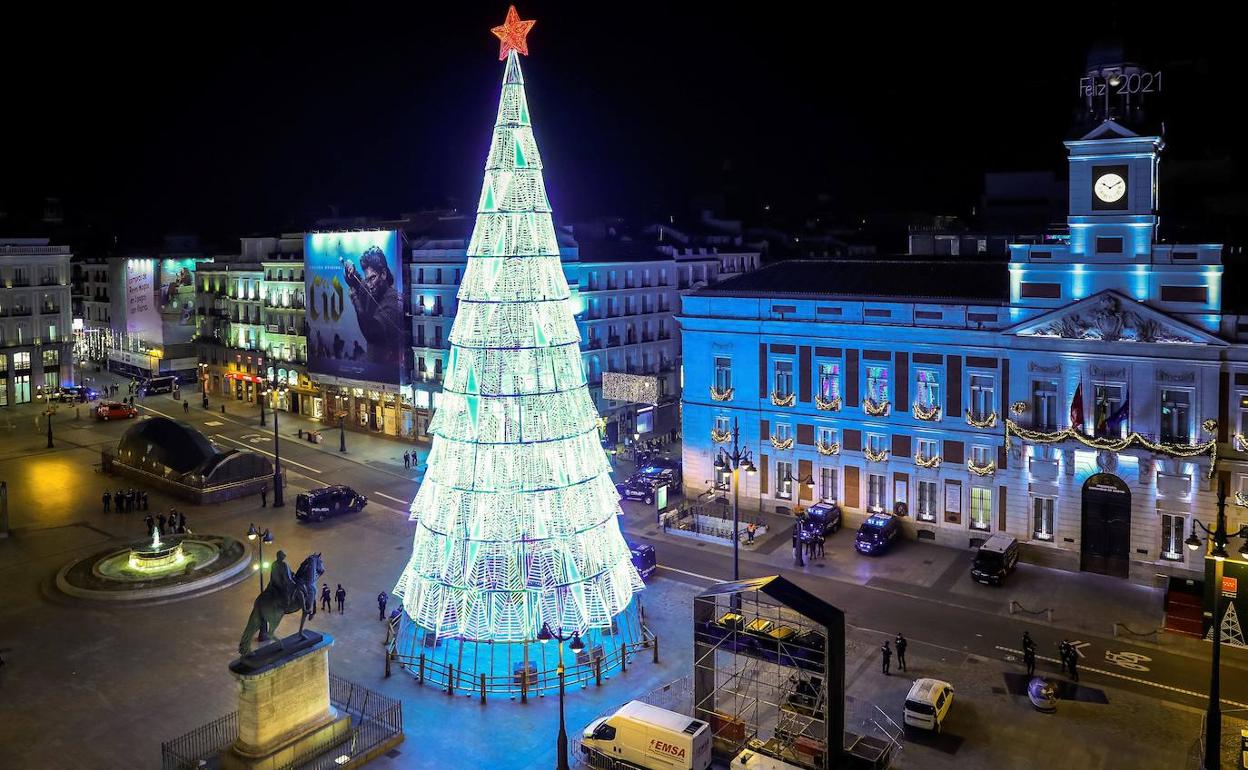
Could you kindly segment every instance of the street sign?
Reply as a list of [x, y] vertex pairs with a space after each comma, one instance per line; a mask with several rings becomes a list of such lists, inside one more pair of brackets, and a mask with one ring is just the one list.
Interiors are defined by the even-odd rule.
[[1224, 576], [1222, 578], [1222, 596], [1230, 598], [1235, 598], [1237, 594], [1237, 578]]

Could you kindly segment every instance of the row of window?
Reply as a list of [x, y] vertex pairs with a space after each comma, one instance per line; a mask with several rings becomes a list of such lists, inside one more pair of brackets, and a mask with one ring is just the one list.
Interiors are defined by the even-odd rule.
[[[0, 269], [0, 285], [11, 288], [32, 285], [32, 272], [30, 268], [25, 266], [15, 266], [10, 269]], [[41, 266], [38, 272], [39, 285], [56, 285], [62, 283], [60, 268], [54, 266]]]
[[55, 323], [47, 324], [47, 337], [41, 339], [31, 335], [27, 328], [27, 324], [23, 322], [15, 324], [11, 329], [4, 324], [0, 323], [0, 346], [36, 344], [43, 342], [55, 343], [59, 341], [59, 325]]
[[[950, 522], [960, 523], [961, 487], [957, 487], [959, 499], [956, 503], [941, 498], [939, 481], [919, 480], [916, 487], [914, 517], [918, 522], [935, 523], [943, 516]], [[1032, 540], [1054, 542], [1056, 529], [1055, 497], [1032, 496], [1030, 526]], [[1169, 560], [1184, 560], [1183, 541], [1187, 518], [1182, 514], [1161, 513], [1161, 558]], [[993, 496], [991, 487], [971, 486], [969, 492], [969, 530], [988, 532], [992, 530]], [[839, 498], [839, 467], [825, 467], [818, 468], [814, 491], [820, 501], [837, 502]], [[775, 498], [782, 500], [793, 500], [794, 482], [808, 481], [796, 478], [794, 465], [789, 461], [776, 461], [775, 466]], [[885, 475], [871, 473], [866, 476], [867, 509], [873, 511], [885, 510], [888, 504]], [[717, 490], [730, 491], [731, 471], [717, 470], [715, 484]], [[895, 496], [900, 499], [906, 497], [906, 490], [899, 487]], [[956, 510], [956, 514], [947, 513], [950, 507]]]
[[[23, 351], [12, 354], [13, 370], [19, 371], [31, 369], [31, 352]], [[42, 353], [43, 367], [59, 366], [59, 349], [44, 349]], [[10, 356], [0, 352], [0, 372], [7, 372]]]
[[[1126, 384], [1101, 382], [1093, 384], [1084, 430], [1096, 436], [1122, 436], [1130, 430], [1130, 405]], [[1161, 440], [1173, 443], [1190, 443], [1195, 435], [1194, 393], [1192, 389], [1166, 387], [1159, 390], [1158, 434]], [[1058, 381], [1050, 379], [1039, 379], [1031, 381], [1030, 426], [1038, 430], [1056, 430], [1066, 422], [1062, 417]], [[996, 411], [996, 379], [994, 374], [972, 372], [969, 376], [970, 398], [968, 408], [973, 419], [983, 420]], [[915, 406], [928, 412], [942, 407], [940, 370], [919, 367], [914, 374]], [[826, 401], [841, 399], [840, 362], [821, 361], [816, 363], [815, 382], [817, 396]], [[865, 369], [866, 398], [877, 404], [890, 402], [890, 367], [869, 365]], [[790, 359], [778, 359], [773, 362], [773, 392], [777, 399], [785, 399], [794, 394], [794, 362]], [[718, 356], [714, 360], [714, 383], [717, 390], [725, 392], [732, 387], [732, 363], [730, 357]], [[1248, 410], [1248, 396], [1241, 396], [1241, 410]], [[908, 411], [911, 405], [896, 405], [899, 410]]]

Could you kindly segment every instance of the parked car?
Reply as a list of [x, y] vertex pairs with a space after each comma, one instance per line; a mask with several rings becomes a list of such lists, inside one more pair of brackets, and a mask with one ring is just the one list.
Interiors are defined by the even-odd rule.
[[940, 731], [952, 705], [954, 694], [953, 686], [945, 681], [929, 678], [920, 678], [915, 681], [907, 694], [904, 705], [904, 724], [934, 731]]
[[637, 544], [629, 542], [627, 544], [630, 550], [632, 563], [643, 580], [647, 578], [657, 570], [657, 558], [654, 548], [647, 544]]
[[841, 511], [835, 502], [819, 502], [805, 509], [802, 524], [803, 534], [809, 533], [813, 535], [819, 535], [828, 536], [835, 533], [841, 527], [842, 521]]
[[137, 408], [128, 404], [119, 402], [104, 402], [97, 407], [95, 411], [96, 418], [104, 421], [108, 421], [112, 419], [125, 419], [137, 417], [140, 411]]
[[1019, 545], [1017, 539], [1007, 534], [999, 533], [993, 535], [979, 547], [972, 562], [971, 577], [975, 581], [991, 585], [1001, 585], [1007, 575], [1015, 569], [1019, 556]]
[[859, 553], [874, 555], [884, 552], [900, 537], [900, 525], [897, 517], [889, 513], [876, 513], [868, 517], [860, 526], [855, 537], [855, 548]]
[[345, 513], [357, 512], [363, 509], [367, 503], [367, 497], [344, 485], [334, 485], [296, 495], [296, 518], [302, 520], [318, 521]]

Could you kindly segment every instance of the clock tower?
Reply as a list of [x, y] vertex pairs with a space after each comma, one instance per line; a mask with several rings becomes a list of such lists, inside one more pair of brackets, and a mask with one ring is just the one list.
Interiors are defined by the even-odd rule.
[[1112, 120], [1106, 120], [1080, 139], [1065, 142], [1069, 155], [1069, 194], [1068, 219], [1071, 253], [1082, 257], [1088, 262], [1113, 263], [1133, 263], [1149, 261], [1157, 230], [1159, 157], [1165, 143], [1160, 136], [1141, 136]]

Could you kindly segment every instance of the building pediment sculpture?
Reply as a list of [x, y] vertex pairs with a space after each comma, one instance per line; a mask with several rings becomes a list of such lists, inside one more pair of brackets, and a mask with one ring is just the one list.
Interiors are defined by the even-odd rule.
[[1113, 291], [1105, 291], [1067, 307], [1050, 312], [1015, 327], [1011, 332], [1024, 336], [1055, 337], [1065, 339], [1116, 342], [1165, 343], [1178, 344], [1221, 344], [1215, 336], [1159, 312]]

